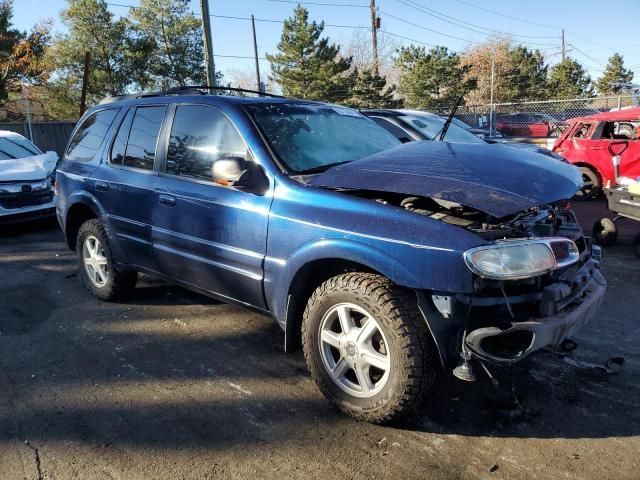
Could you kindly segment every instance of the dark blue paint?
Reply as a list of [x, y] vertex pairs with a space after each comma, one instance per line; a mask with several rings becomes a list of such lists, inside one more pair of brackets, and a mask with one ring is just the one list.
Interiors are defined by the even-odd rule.
[[[292, 100], [237, 98], [204, 95], [196, 96], [153, 97], [94, 107], [85, 116], [102, 107], [121, 109], [95, 159], [84, 163], [64, 159], [58, 170], [58, 217], [64, 231], [70, 210], [80, 204], [90, 207], [105, 224], [117, 263], [160, 274], [226, 299], [272, 314], [284, 327], [288, 294], [296, 273], [310, 262], [327, 259], [342, 259], [364, 265], [409, 288], [468, 293], [472, 291], [473, 276], [463, 262], [462, 252], [486, 241], [466, 230], [406, 210], [292, 180], [280, 169], [242, 107], [247, 102], [288, 102]], [[426, 193], [425, 184], [434, 195], [456, 191], [455, 200], [468, 199], [468, 204], [497, 214], [571, 195], [575, 192], [573, 172], [558, 164], [556, 169], [535, 167], [525, 158], [514, 172], [516, 153], [499, 158], [474, 145], [474, 150], [433, 143], [408, 145], [321, 174], [314, 183], [339, 184], [343, 178], [348, 184], [361, 176], [361, 187], [372, 189]], [[269, 185], [263, 196], [205, 182], [178, 178], [161, 173], [168, 139], [169, 119], [162, 127], [154, 171], [141, 171], [110, 165], [106, 156], [116, 129], [131, 105], [168, 105], [168, 119], [178, 103], [211, 104], [222, 110], [238, 129], [257, 163], [263, 168]], [[529, 190], [516, 192], [515, 185], [529, 182]]]
[[495, 145], [436, 142], [413, 142], [349, 163], [331, 168], [311, 181], [312, 185], [404, 193], [439, 198], [472, 207], [498, 217], [502, 217], [536, 206], [572, 197], [582, 184], [580, 171], [575, 167], [529, 151], [506, 148], [497, 149]]

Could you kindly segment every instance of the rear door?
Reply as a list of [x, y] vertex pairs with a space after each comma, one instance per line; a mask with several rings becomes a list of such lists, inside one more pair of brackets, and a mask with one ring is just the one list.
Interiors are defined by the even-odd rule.
[[231, 157], [252, 161], [252, 154], [229, 118], [219, 109], [211, 105], [179, 104], [172, 108], [172, 120], [167, 126], [168, 149], [165, 162], [154, 193], [153, 226], [152, 232], [155, 256], [162, 272], [175, 279], [218, 295], [260, 308], [265, 307], [262, 285], [264, 260], [266, 248], [268, 214], [272, 197], [271, 191], [264, 195], [250, 193], [232, 185], [215, 183], [212, 174], [214, 162]]
[[108, 160], [93, 175], [95, 194], [106, 210], [110, 226], [118, 240], [119, 253], [122, 257], [118, 261], [152, 270], [158, 271], [151, 246], [151, 234], [152, 212], [155, 205], [155, 189], [157, 177], [154, 167], [158, 153], [158, 138], [167, 108], [167, 105], [146, 105], [129, 108], [120, 125], [108, 153]]

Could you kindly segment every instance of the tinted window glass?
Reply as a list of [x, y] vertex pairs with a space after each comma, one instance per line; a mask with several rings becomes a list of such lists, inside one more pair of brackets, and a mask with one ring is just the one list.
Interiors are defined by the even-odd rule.
[[371, 117], [375, 122], [393, 135], [399, 140], [403, 141], [412, 140], [409, 134], [401, 128], [386, 119], [379, 117]]
[[101, 144], [119, 109], [106, 109], [94, 113], [87, 117], [78, 129], [72, 139], [67, 150], [67, 155], [70, 159], [82, 161], [87, 161], [93, 158]]
[[127, 141], [135, 109], [131, 108], [128, 112], [125, 118], [121, 124], [117, 135], [112, 146], [111, 155], [111, 163], [122, 165], [125, 153]]
[[177, 107], [170, 135], [166, 169], [167, 173], [193, 178], [212, 181], [212, 166], [215, 161], [222, 158], [235, 157], [246, 158], [247, 148], [237, 131], [226, 117], [214, 107], [187, 105]]
[[156, 153], [156, 148], [158, 136], [164, 116], [166, 110], [166, 106], [155, 106], [153, 107], [140, 107], [136, 109], [129, 134], [123, 165], [141, 169], [152, 170]]

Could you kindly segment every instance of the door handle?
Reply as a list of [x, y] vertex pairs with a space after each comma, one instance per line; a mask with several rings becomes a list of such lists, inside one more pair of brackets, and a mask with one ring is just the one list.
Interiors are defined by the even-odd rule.
[[99, 191], [108, 191], [110, 187], [109, 183], [96, 181], [95, 184], [95, 189]]
[[165, 194], [160, 194], [159, 197], [159, 204], [165, 206], [172, 207], [176, 205], [176, 198], [173, 196]]

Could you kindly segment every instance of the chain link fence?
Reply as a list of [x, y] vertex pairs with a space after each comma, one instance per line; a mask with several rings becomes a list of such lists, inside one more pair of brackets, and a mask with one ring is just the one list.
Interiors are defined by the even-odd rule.
[[[575, 118], [592, 115], [601, 112], [620, 110], [637, 106], [635, 98], [629, 94], [616, 96], [571, 99], [487, 104], [483, 105], [463, 105], [458, 108], [455, 116], [470, 126], [476, 128], [487, 129], [491, 136], [517, 138], [538, 139], [542, 140], [559, 136]], [[435, 109], [434, 113], [445, 115], [451, 111], [451, 106]]]

